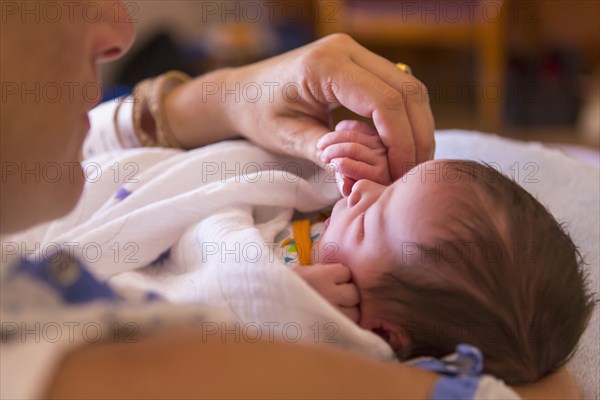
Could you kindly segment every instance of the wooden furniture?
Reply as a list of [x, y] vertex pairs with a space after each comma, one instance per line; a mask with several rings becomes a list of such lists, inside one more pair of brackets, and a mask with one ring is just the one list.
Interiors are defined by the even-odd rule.
[[398, 0], [394, 1], [364, 0], [315, 0], [314, 6], [317, 11], [314, 19], [317, 36], [321, 37], [336, 32], [348, 33], [365, 46], [395, 46], [401, 43], [409, 43], [413, 46], [465, 46], [473, 49], [477, 60], [476, 80], [478, 88], [474, 97], [477, 111], [478, 127], [483, 130], [498, 131], [501, 127], [503, 110], [504, 90], [505, 47], [503, 43], [504, 9], [503, 0], [476, 0], [462, 1], [440, 0]]

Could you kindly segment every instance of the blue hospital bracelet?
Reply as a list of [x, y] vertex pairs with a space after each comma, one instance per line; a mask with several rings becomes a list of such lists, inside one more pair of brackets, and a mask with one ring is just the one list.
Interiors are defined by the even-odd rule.
[[434, 388], [430, 397], [431, 400], [446, 400], [450, 399], [465, 400], [473, 399], [479, 385], [480, 377], [476, 376], [470, 377], [443, 377], [438, 380]]

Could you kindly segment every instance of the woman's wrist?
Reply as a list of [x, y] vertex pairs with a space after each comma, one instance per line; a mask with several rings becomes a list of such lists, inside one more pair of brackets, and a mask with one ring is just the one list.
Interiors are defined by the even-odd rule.
[[155, 146], [180, 148], [184, 148], [172, 132], [165, 113], [166, 108], [164, 104], [166, 98], [171, 91], [190, 80], [189, 76], [178, 71], [170, 71], [155, 78], [147, 79], [137, 84], [134, 90], [133, 97], [134, 103], [132, 108], [133, 124], [133, 129], [139, 143], [144, 146], [154, 147]]
[[179, 86], [166, 95], [164, 100], [165, 114], [170, 126], [172, 133], [183, 147], [190, 149], [239, 136], [232, 125], [232, 114], [230, 98], [235, 94], [227, 95], [227, 91], [237, 87], [231, 80], [233, 69], [221, 69], [199, 77]]

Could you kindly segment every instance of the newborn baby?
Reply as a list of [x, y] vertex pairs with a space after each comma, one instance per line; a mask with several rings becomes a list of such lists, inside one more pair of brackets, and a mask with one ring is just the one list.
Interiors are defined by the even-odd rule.
[[[359, 180], [361, 173], [367, 174], [387, 167], [384, 148], [371, 128], [359, 123], [345, 121], [341, 126], [346, 133], [334, 132], [322, 140], [325, 161], [337, 163], [339, 171], [354, 184], [348, 196], [338, 201], [313, 247], [313, 266], [294, 268], [303, 278], [334, 305], [364, 328], [375, 332], [386, 340], [402, 360], [424, 355], [438, 357], [451, 353], [460, 342], [478, 347], [484, 355], [485, 371], [512, 384], [533, 382], [558, 368], [570, 358], [591, 314], [594, 302], [587, 290], [579, 253], [571, 239], [544, 206], [516, 183], [490, 167], [472, 161], [434, 160], [418, 166], [389, 186], [389, 176], [379, 170], [375, 175], [380, 181]], [[354, 172], [340, 167], [354, 165]]]

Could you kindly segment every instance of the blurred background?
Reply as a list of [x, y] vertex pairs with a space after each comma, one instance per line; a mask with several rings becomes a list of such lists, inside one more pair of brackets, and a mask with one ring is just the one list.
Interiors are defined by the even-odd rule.
[[[521, 139], [575, 144], [600, 149], [600, 0], [304, 0], [214, 1], [177, 0], [141, 0], [126, 2], [131, 19], [137, 26], [138, 37], [131, 52], [123, 59], [102, 68], [106, 99], [126, 93], [140, 80], [176, 68], [195, 77], [218, 67], [242, 65], [281, 53], [335, 32], [346, 32], [364, 46], [394, 62], [400, 61], [410, 65], [415, 75], [428, 86], [437, 129], [475, 129]], [[336, 119], [351, 116], [345, 109], [336, 110]]]

